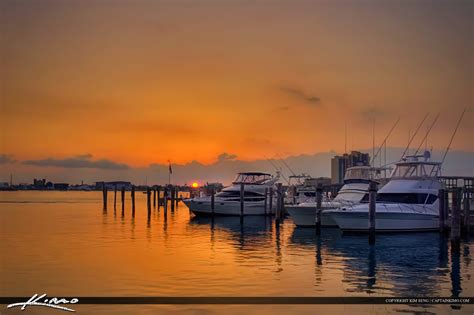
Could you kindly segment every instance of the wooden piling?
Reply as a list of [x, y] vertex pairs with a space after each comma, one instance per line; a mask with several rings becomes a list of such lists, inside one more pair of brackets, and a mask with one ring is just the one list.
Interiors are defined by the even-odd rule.
[[174, 211], [175, 209], [175, 188], [176, 187], [172, 186], [170, 188], [170, 199], [171, 197], [170, 201], [171, 211]]
[[107, 210], [107, 188], [105, 183], [104, 181], [102, 189], [103, 195], [103, 210]]
[[153, 188], [153, 208], [156, 208], [156, 188]]
[[268, 188], [265, 188], [264, 193], [264, 213], [266, 216], [267, 212], [267, 208], [268, 192]]
[[463, 208], [463, 234], [467, 236], [470, 232], [470, 193], [469, 189], [466, 189], [464, 193]]
[[131, 193], [132, 209], [132, 217], [136, 216], [135, 215], [135, 186], [133, 185], [131, 189]]
[[116, 210], [116, 206], [117, 194], [117, 186], [115, 183], [114, 188], [114, 210]]
[[278, 225], [280, 223], [281, 215], [281, 207], [282, 207], [281, 203], [282, 185], [281, 183], [277, 183], [277, 198], [276, 202], [277, 202], [276, 206], [275, 217], [275, 223]]
[[122, 216], [124, 216], [125, 206], [125, 187], [122, 187], [121, 190], [121, 200], [122, 212]]
[[269, 190], [269, 213], [272, 214], [273, 212], [273, 187], [270, 187]]
[[369, 235], [369, 244], [375, 244], [375, 239], [376, 225], [375, 227], [376, 219], [376, 202], [377, 190], [377, 186], [376, 182], [372, 181], [371, 181], [369, 185], [369, 221], [368, 225], [369, 225], [368, 229]]
[[157, 203], [158, 209], [159, 209], [161, 202], [160, 192], [161, 190], [161, 186], [158, 186], [157, 189]]
[[446, 219], [445, 213], [447, 210], [445, 206], [446, 206], [445, 200], [446, 194], [444, 189], [439, 189], [438, 195], [439, 209], [439, 231], [440, 233], [444, 233], [446, 230], [446, 226], [445, 217]]
[[323, 188], [321, 183], [319, 183], [316, 188], [316, 214], [315, 219], [316, 235], [320, 235], [321, 233], [321, 220], [322, 208], [322, 204]]
[[242, 220], [244, 213], [244, 183], [241, 183], [240, 186], [240, 214], [241, 220]]
[[147, 210], [148, 218], [150, 218], [151, 214], [151, 194], [150, 189], [148, 186], [146, 191], [147, 199]]
[[164, 197], [163, 196], [164, 208], [165, 214], [167, 213], [168, 197], [168, 188], [169, 187], [165, 186], [163, 191]]
[[297, 201], [297, 188], [294, 184], [294, 186], [292, 186], [292, 204], [295, 205]]
[[284, 202], [285, 194], [283, 189], [283, 185], [281, 185], [280, 190], [280, 195], [279, 193], [280, 201], [280, 209], [279, 213], [280, 219], [283, 219], [284, 217], [285, 211]]
[[179, 188], [177, 185], [175, 188], [175, 196], [176, 208], [178, 208], [179, 200]]
[[211, 213], [213, 217], [215, 213], [215, 194], [214, 187], [215, 186], [211, 185], [211, 192], [210, 190], [211, 196]]
[[450, 236], [451, 242], [456, 244], [460, 242], [461, 222], [461, 215], [460, 198], [460, 190], [461, 189], [457, 188], [452, 191], [452, 200], [451, 223], [451, 231]]

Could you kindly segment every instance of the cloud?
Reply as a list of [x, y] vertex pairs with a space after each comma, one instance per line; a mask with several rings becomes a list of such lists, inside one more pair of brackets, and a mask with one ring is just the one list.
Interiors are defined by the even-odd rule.
[[321, 100], [318, 96], [312, 95], [307, 93], [301, 89], [293, 87], [287, 86], [283, 86], [279, 88], [280, 90], [281, 91], [294, 98], [304, 102], [310, 105], [320, 105], [321, 101]]
[[229, 154], [225, 152], [219, 155], [218, 154], [217, 161], [220, 162], [234, 160], [237, 158], [237, 155], [233, 154]]
[[75, 156], [75, 158], [82, 159], [89, 159], [93, 157], [93, 155], [88, 153], [84, 154], [82, 154]]
[[131, 168], [127, 164], [119, 163], [105, 159], [96, 160], [92, 160], [92, 155], [88, 154], [84, 154], [69, 158], [61, 159], [49, 158], [45, 159], [33, 160], [28, 160], [21, 162], [24, 164], [29, 165], [49, 167], [74, 168], [88, 168], [92, 169], [115, 170], [123, 170]]
[[0, 164], [3, 164], [12, 163], [16, 161], [9, 155], [5, 154], [0, 154]]

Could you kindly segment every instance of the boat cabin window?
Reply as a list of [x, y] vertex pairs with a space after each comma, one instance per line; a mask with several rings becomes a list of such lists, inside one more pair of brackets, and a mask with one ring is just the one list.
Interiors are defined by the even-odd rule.
[[397, 165], [392, 174], [392, 177], [400, 178], [421, 177], [432, 177], [438, 175], [439, 171], [439, 164], [435, 164], [413, 163], [402, 163]]
[[346, 180], [361, 179], [370, 179], [370, 168], [361, 168], [357, 167], [355, 168], [348, 168], [346, 171], [344, 179]]
[[[392, 203], [413, 204], [433, 204], [438, 197], [436, 195], [423, 193], [379, 193], [377, 195], [376, 202], [385, 203]], [[361, 201], [363, 203], [369, 203], [369, 194], [365, 194], [365, 195]]]
[[241, 173], [236, 176], [236, 177], [233, 182], [233, 184], [242, 184], [240, 183], [249, 184], [256, 184], [256, 185], [264, 183], [272, 178], [271, 175], [267, 174], [259, 173]]
[[[240, 191], [222, 191], [218, 193], [217, 192], [216, 196], [221, 197], [240, 197]], [[244, 191], [244, 197], [253, 197], [262, 196], [262, 194], [255, 192], [248, 191]]]

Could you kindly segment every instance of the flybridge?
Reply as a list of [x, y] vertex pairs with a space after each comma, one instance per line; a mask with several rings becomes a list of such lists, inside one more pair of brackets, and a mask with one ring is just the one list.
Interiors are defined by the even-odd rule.
[[[404, 179], [415, 179], [433, 177], [437, 177], [441, 172], [441, 168], [442, 162], [431, 161], [429, 160], [431, 155], [429, 151], [425, 151], [424, 155], [419, 155], [407, 156], [401, 161], [397, 163], [395, 168], [392, 174], [391, 178]], [[423, 161], [418, 159], [423, 158]]]
[[241, 173], [238, 173], [236, 177], [232, 183], [235, 185], [236, 184], [251, 184], [256, 185], [263, 184], [272, 179], [273, 179], [272, 175], [266, 173], [256, 172], [245, 172]]

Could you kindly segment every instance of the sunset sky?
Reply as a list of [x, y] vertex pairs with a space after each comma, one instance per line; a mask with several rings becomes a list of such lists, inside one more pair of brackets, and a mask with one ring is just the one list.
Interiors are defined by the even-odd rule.
[[[430, 113], [429, 122], [440, 112], [440, 117], [428, 140], [428, 145], [438, 150], [446, 147], [457, 120], [463, 109], [468, 109], [452, 147], [457, 150], [473, 152], [473, 6], [472, 1], [112, 1], [2, 1], [1, 6], [1, 71], [0, 159], [3, 181], [13, 171], [34, 165], [34, 161], [76, 159], [138, 168], [156, 164], [197, 162], [210, 165], [224, 152], [240, 160], [249, 161], [271, 157], [334, 151], [344, 152], [347, 125], [347, 150], [372, 148], [372, 120], [375, 119], [376, 142], [380, 143], [399, 115], [402, 120], [387, 144], [393, 147], [405, 147], [409, 136], [426, 113]], [[68, 168], [58, 167], [46, 171], [52, 173], [68, 173]]]

